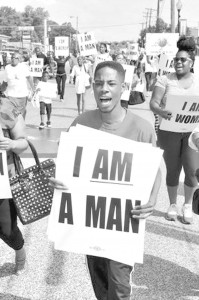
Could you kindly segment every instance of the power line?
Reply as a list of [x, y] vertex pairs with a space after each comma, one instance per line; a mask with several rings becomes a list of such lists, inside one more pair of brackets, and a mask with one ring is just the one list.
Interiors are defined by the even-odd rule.
[[[117, 27], [129, 26], [141, 24], [143, 23], [139, 22], [134, 22], [136, 23], [120, 24], [116, 24], [100, 26], [101, 25], [95, 26], [91, 26], [89, 25], [85, 26], [81, 26], [81, 28], [100, 28]], [[0, 25], [0, 29], [16, 28], [20, 26], [12, 25], [7, 26], [3, 25]], [[57, 28], [55, 27], [64, 28], [69, 26], [67, 25], [48, 25], [48, 27], [53, 27]], [[45, 26], [41, 25], [36, 25], [38, 26], [32, 26], [35, 28], [42, 28]], [[26, 25], [23, 26], [27, 27]]]

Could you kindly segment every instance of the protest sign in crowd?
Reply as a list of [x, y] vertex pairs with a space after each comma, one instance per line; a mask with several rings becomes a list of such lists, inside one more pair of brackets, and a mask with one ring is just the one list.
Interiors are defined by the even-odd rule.
[[[69, 132], [61, 132], [56, 162], [56, 176], [45, 179], [54, 190], [47, 232], [49, 240], [53, 241], [55, 249], [86, 255], [93, 288], [97, 299], [107, 299], [112, 300], [129, 299], [131, 291], [130, 277], [135, 263], [143, 263], [144, 247], [145, 220], [153, 213], [161, 181], [160, 163], [163, 156], [166, 166], [166, 184], [170, 203], [166, 215], [167, 221], [175, 221], [178, 216], [177, 198], [180, 172], [183, 168], [185, 173], [184, 188], [185, 200], [182, 208], [183, 212], [181, 221], [187, 225], [193, 222], [192, 202], [194, 193], [198, 185], [196, 172], [199, 167], [199, 81], [194, 71], [195, 53], [195, 46], [192, 38], [182, 37], [174, 33], [163, 34], [153, 33], [146, 35], [146, 48], [140, 48], [137, 43], [129, 43], [124, 52], [112, 53], [105, 43], [98, 44], [93, 31], [77, 34], [78, 48], [70, 54], [68, 37], [56, 37], [54, 50], [47, 57], [38, 46], [25, 62], [20, 54], [13, 53], [11, 63], [5, 66], [3, 81], [0, 87], [2, 95], [0, 109], [0, 185], [2, 186], [0, 194], [0, 230], [2, 234], [2, 240], [15, 250], [16, 264], [16, 274], [25, 270], [26, 260], [23, 237], [17, 225], [17, 212], [13, 203], [9, 180], [15, 173], [15, 160], [28, 146], [25, 131], [25, 119], [28, 100], [39, 111], [41, 122], [38, 127], [43, 130], [52, 126], [51, 114], [53, 109], [53, 100], [58, 99], [63, 102], [64, 98], [66, 81], [74, 86], [77, 102], [78, 115], [72, 123]], [[127, 108], [132, 105], [140, 105], [147, 100], [155, 117], [154, 127]], [[88, 89], [93, 90], [97, 109], [85, 112], [85, 98]], [[2, 222], [5, 211], [9, 216], [9, 220]]]

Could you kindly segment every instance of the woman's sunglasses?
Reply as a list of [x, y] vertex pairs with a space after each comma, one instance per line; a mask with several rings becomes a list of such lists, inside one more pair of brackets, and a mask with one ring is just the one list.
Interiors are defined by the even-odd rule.
[[191, 60], [190, 58], [180, 57], [175, 57], [174, 59], [174, 63], [177, 63], [179, 61], [182, 63], [184, 63], [188, 61], [192, 61]]

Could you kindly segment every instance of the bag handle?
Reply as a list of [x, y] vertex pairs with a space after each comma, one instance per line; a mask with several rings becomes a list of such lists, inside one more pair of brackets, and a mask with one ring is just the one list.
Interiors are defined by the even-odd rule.
[[[24, 169], [20, 158], [17, 154], [13, 153], [14, 162], [16, 171], [18, 175], [20, 174], [23, 169]], [[43, 170], [42, 166], [41, 166], [37, 152], [33, 144], [28, 140], [27, 141], [28, 143], [32, 153], [35, 160], [36, 164], [40, 170]]]

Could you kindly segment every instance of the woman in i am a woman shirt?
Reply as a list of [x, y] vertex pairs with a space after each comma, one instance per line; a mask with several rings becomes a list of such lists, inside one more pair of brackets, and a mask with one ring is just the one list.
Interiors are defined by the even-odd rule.
[[[177, 206], [177, 196], [180, 174], [183, 167], [185, 175], [184, 184], [184, 204], [182, 208], [182, 223], [191, 224], [193, 219], [192, 214], [192, 204], [193, 194], [198, 184], [195, 173], [199, 166], [199, 154], [188, 146], [188, 142], [191, 132], [175, 132], [162, 130], [158, 129], [158, 141], [160, 146], [164, 151], [164, 158], [167, 170], [166, 177], [166, 181], [170, 204], [166, 216], [167, 220], [176, 220], [179, 213]], [[190, 97], [191, 95], [195, 96], [199, 96], [199, 84], [198, 80], [191, 71], [192, 70], [195, 58], [195, 45], [193, 40], [185, 37], [181, 37], [177, 44], [179, 50], [178, 51], [174, 60], [175, 73], [173, 73], [160, 77], [156, 82], [152, 97], [150, 104], [151, 110], [160, 117], [160, 125], [162, 118], [167, 119], [172, 119], [172, 111], [165, 109], [166, 102], [169, 95], [187, 96]], [[182, 97], [182, 103], [184, 101]]]

